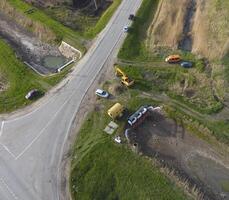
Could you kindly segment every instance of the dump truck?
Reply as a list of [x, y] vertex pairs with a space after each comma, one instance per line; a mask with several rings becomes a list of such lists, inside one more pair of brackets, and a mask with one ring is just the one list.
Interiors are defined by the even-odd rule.
[[109, 109], [107, 113], [108, 113], [109, 116], [113, 119], [115, 119], [122, 116], [124, 109], [124, 107], [119, 103], [114, 104], [110, 109]]
[[118, 66], [115, 66], [115, 72], [116, 76], [121, 77], [121, 81], [122, 83], [123, 84], [128, 87], [132, 86], [134, 84], [134, 80], [130, 79]]

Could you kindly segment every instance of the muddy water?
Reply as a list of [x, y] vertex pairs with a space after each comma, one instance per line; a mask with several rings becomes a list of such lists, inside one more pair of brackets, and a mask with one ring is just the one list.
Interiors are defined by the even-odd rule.
[[47, 68], [53, 69], [57, 69], [66, 63], [67, 63], [67, 59], [65, 57], [59, 56], [46, 56], [42, 61], [43, 66]]
[[190, 33], [192, 29], [193, 19], [194, 16], [196, 11], [196, 0], [190, 0], [189, 6], [187, 8], [185, 17], [184, 22], [183, 32], [183, 36], [181, 40], [178, 45], [178, 48], [187, 51], [191, 51], [192, 49], [192, 37]]
[[204, 199], [218, 200], [219, 199], [225, 199], [229, 200], [228, 188], [229, 180], [229, 156], [219, 154], [208, 144], [188, 132], [180, 125], [178, 125], [175, 121], [166, 118], [162, 115], [158, 113], [154, 113], [146, 119], [144, 123], [136, 129], [131, 131], [130, 138], [131, 143], [137, 143], [140, 151], [147, 156], [156, 158], [162, 165], [167, 167], [176, 171], [177, 176], [181, 177], [183, 180], [187, 180], [190, 188], [194, 187], [194, 186], [198, 188], [204, 196]]

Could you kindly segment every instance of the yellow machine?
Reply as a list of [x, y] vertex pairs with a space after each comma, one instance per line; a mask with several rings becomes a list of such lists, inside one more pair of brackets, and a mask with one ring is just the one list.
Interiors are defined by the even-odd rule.
[[122, 116], [124, 109], [124, 107], [119, 103], [114, 104], [110, 109], [109, 109], [107, 113], [108, 113], [109, 116], [113, 119], [114, 119], [118, 117]]
[[116, 76], [117, 76], [121, 77], [121, 81], [124, 85], [128, 87], [133, 85], [134, 84], [134, 80], [130, 79], [119, 67], [115, 66], [115, 70]]

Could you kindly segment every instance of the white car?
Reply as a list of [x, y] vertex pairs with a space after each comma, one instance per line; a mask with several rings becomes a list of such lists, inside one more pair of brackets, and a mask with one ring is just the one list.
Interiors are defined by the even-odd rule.
[[108, 98], [109, 97], [109, 93], [104, 90], [100, 89], [97, 89], [95, 92], [96, 95], [103, 98]]
[[32, 99], [36, 97], [37, 95], [38, 97], [39, 91], [36, 89], [34, 89], [30, 91], [26, 94], [25, 98], [28, 99]]
[[123, 29], [124, 32], [128, 32], [129, 31], [129, 27], [127, 26], [126, 25]]

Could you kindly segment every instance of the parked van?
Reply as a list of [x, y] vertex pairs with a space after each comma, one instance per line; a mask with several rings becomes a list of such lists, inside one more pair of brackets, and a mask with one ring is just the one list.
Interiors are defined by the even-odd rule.
[[165, 60], [166, 62], [171, 63], [176, 63], [181, 61], [181, 59], [180, 55], [172, 55], [168, 56]]
[[109, 109], [107, 113], [108, 113], [109, 116], [113, 119], [118, 118], [116, 117], [121, 117], [123, 113], [124, 109], [124, 107], [119, 103], [114, 104], [110, 109]]

